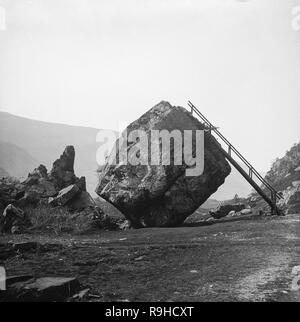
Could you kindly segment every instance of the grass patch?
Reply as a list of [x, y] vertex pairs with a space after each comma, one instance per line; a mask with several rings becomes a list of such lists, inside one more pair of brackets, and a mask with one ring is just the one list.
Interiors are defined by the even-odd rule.
[[36, 208], [26, 208], [25, 210], [32, 224], [31, 231], [53, 233], [57, 235], [66, 233], [79, 234], [83, 234], [89, 232], [98, 226], [93, 224], [88, 213], [81, 213], [75, 214], [70, 212], [66, 209], [62, 207], [58, 207], [54, 208], [49, 206], [40, 206]]
[[76, 213], [72, 213], [67, 209], [63, 207], [54, 207], [44, 205], [34, 208], [32, 207], [24, 209], [32, 224], [30, 231], [32, 232], [45, 233], [49, 233], [57, 235], [68, 234], [80, 235], [103, 230], [119, 230], [118, 220], [117, 220], [108, 216], [96, 214], [94, 210], [88, 210]]

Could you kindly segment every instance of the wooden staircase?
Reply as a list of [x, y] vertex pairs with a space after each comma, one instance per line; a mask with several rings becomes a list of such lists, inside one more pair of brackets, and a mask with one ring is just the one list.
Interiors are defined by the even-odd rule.
[[[280, 215], [280, 212], [276, 204], [277, 200], [282, 198], [282, 195], [275, 190], [258, 172], [243, 156], [212, 124], [189, 100], [188, 105], [191, 109], [191, 114], [195, 113], [201, 120], [202, 123], [204, 123], [205, 127], [211, 134], [213, 133], [217, 135], [225, 144], [227, 151], [220, 145], [220, 150], [228, 161], [236, 168], [239, 172], [257, 192], [268, 204], [270, 207], [273, 215]], [[237, 157], [239, 161], [243, 163], [246, 167], [247, 171], [243, 169], [239, 163], [235, 160], [233, 156]], [[260, 185], [255, 182], [254, 178], [255, 178], [262, 184]], [[268, 190], [270, 194], [269, 195], [263, 190]], [[267, 189], [263, 189], [264, 186]]]

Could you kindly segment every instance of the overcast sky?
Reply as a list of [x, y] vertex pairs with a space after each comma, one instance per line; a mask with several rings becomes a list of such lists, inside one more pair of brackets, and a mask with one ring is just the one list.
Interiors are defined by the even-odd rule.
[[[119, 122], [131, 122], [161, 100], [167, 100], [174, 105], [187, 106], [187, 100], [191, 100], [258, 168], [265, 171], [276, 156], [282, 156], [287, 149], [300, 138], [300, 31], [292, 30], [292, 7], [300, 4], [300, 0], [109, 0], [0, 0], [0, 6], [5, 9], [5, 25], [0, 25], [0, 110], [35, 119], [90, 127], [118, 129]], [[3, 8], [0, 14], [3, 21]]]

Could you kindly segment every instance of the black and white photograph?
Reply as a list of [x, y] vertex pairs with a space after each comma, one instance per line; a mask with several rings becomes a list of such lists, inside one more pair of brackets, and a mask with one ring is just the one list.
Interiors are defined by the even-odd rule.
[[300, 302], [300, 0], [0, 0], [0, 310], [9, 302], [69, 302], [76, 306], [83, 302], [96, 302], [99, 308], [100, 319], [125, 318], [132, 320], [166, 318], [196, 318], [205, 302]]

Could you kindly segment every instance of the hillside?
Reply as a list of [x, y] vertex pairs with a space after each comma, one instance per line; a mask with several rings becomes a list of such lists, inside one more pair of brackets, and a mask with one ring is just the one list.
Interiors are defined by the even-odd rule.
[[293, 145], [291, 149], [281, 158], [278, 158], [273, 164], [270, 170], [267, 174], [265, 178], [267, 181], [273, 185], [275, 189], [282, 192], [283, 198], [279, 202], [279, 203], [287, 213], [300, 213], [300, 142]]
[[280, 191], [287, 189], [292, 183], [292, 182], [300, 180], [300, 142], [293, 145], [291, 149], [281, 158], [277, 158], [273, 164], [270, 170], [266, 173], [265, 179], [276, 189]]
[[34, 169], [37, 165], [38, 161], [31, 156], [28, 152], [21, 148], [11, 143], [4, 142], [0, 141], [0, 167], [4, 170], [3, 174], [7, 173], [8, 174], [19, 178], [23, 178], [27, 177], [28, 173]]
[[[276, 190], [282, 194], [283, 198], [278, 200], [278, 204], [283, 212], [291, 214], [300, 213], [300, 143], [298, 143], [293, 145], [289, 151], [281, 158], [277, 158], [266, 175], [265, 178]], [[260, 196], [256, 193], [252, 193], [252, 194], [249, 200], [255, 202], [256, 206], [261, 207], [266, 206]]]

